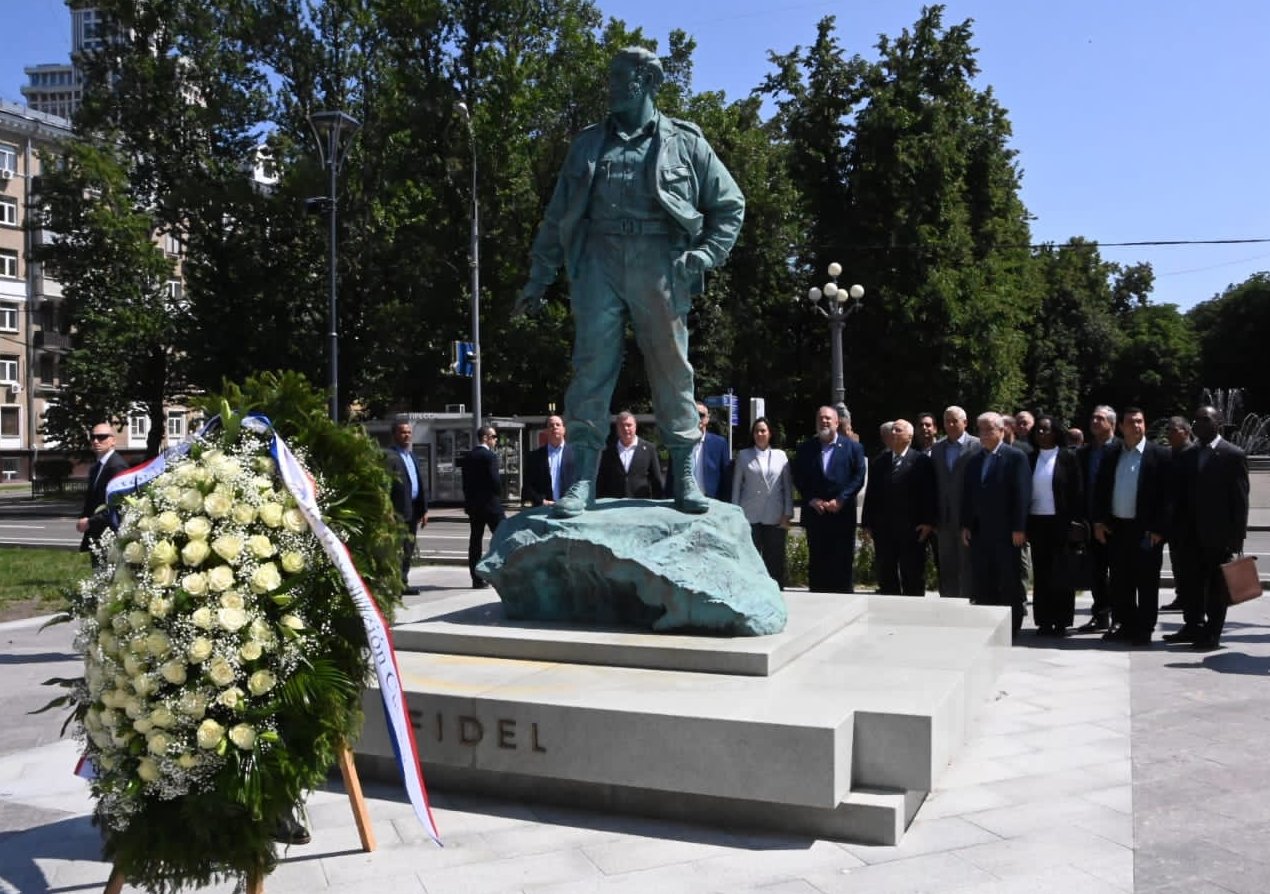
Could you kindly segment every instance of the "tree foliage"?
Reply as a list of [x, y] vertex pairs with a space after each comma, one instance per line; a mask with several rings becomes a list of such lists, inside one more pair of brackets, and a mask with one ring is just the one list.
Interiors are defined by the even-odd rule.
[[1200, 346], [1200, 383], [1206, 387], [1226, 389], [1238, 388], [1243, 390], [1243, 408], [1263, 414], [1270, 412], [1270, 376], [1266, 372], [1265, 353], [1270, 341], [1270, 272], [1261, 272], [1236, 285], [1229, 287], [1220, 295], [1193, 308], [1187, 316], [1195, 330]]

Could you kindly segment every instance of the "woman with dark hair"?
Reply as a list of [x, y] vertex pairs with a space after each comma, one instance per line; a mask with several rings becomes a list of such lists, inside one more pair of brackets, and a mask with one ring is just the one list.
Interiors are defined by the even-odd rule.
[[1027, 525], [1027, 536], [1033, 559], [1033, 615], [1039, 636], [1064, 637], [1073, 622], [1075, 593], [1070, 584], [1067, 555], [1073, 523], [1083, 523], [1083, 488], [1079, 465], [1073, 451], [1059, 445], [1065, 441], [1065, 427], [1052, 416], [1042, 415], [1035, 424], [1030, 437], [1036, 449], [1028, 457], [1032, 470], [1032, 494]]
[[732, 483], [732, 502], [740, 506], [751, 526], [752, 539], [770, 575], [783, 590], [785, 585], [785, 552], [788, 529], [793, 513], [793, 492], [791, 472], [786, 455], [771, 446], [771, 429], [765, 417], [754, 420], [751, 431], [755, 446], [739, 451]]

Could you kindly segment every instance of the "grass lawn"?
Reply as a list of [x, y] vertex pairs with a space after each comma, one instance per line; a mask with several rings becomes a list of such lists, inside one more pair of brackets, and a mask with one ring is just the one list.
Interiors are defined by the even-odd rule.
[[60, 594], [63, 588], [89, 575], [91, 568], [88, 554], [70, 550], [0, 547], [0, 622], [51, 613], [65, 606]]

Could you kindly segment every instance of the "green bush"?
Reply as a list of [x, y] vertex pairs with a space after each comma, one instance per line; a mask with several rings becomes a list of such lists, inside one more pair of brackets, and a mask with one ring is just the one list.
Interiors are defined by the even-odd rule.
[[[806, 587], [809, 582], [809, 552], [805, 532], [801, 527], [796, 527], [791, 530], [786, 543], [786, 565], [787, 587]], [[865, 541], [859, 534], [857, 529], [857, 538], [854, 561], [854, 581], [856, 586], [876, 586], [876, 577], [874, 570], [874, 549], [871, 541]]]

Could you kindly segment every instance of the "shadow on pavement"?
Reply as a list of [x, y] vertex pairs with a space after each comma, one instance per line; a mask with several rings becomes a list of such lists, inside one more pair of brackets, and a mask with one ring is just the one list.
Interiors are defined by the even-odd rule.
[[0, 654], [0, 665], [35, 664], [78, 660], [82, 657], [78, 653], [50, 652], [23, 654]]
[[[0, 846], [0, 889], [19, 891], [25, 894], [54, 894], [79, 890], [101, 890], [106, 884], [109, 874], [109, 867], [102, 864], [100, 882], [53, 886], [38, 861], [96, 862], [102, 860], [100, 833], [92, 826], [89, 816], [64, 819], [33, 827], [23, 832], [13, 834], [5, 838]], [[51, 872], [56, 875], [56, 866]]]
[[1221, 652], [1210, 654], [1195, 662], [1183, 663], [1171, 663], [1164, 666], [1172, 668], [1205, 668], [1219, 673], [1258, 676], [1270, 676], [1270, 656], [1256, 656], [1238, 652]]

